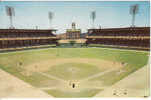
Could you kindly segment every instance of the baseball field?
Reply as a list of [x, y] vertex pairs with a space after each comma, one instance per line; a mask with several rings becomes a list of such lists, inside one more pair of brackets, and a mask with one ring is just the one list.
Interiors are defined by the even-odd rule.
[[92, 97], [99, 93], [103, 92], [107, 88], [118, 82], [132, 73], [136, 71], [146, 65], [148, 61], [149, 56], [149, 52], [144, 51], [126, 50], [103, 48], [48, 48], [46, 49], [39, 49], [31, 50], [17, 51], [2, 53], [0, 53], [0, 69], [5, 71], [31, 85], [37, 88], [54, 97]]

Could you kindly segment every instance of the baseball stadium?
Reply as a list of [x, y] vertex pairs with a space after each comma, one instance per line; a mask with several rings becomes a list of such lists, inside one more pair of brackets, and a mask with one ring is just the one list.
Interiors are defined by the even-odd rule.
[[[131, 27], [101, 28], [88, 28], [86, 33], [81, 33], [81, 29], [77, 29], [74, 21], [71, 26], [71, 29], [67, 29], [66, 33], [60, 34], [54, 34], [59, 30], [55, 29], [20, 29], [14, 28], [12, 23], [10, 24], [10, 28], [5, 29], [1, 28], [0, 31], [0, 98], [16, 97], [37, 98], [43, 97], [41, 98], [56, 97], [60, 98], [77, 97], [117, 97], [149, 97], [149, 67], [150, 45], [150, 27], [145, 26], [141, 27], [134, 26], [133, 22]], [[9, 6], [7, 8], [9, 18], [10, 16], [10, 23], [13, 17], [13, 8]], [[131, 9], [135, 11], [138, 6], [134, 5]], [[92, 12], [93, 19], [96, 12]], [[49, 12], [49, 18], [52, 17]]]

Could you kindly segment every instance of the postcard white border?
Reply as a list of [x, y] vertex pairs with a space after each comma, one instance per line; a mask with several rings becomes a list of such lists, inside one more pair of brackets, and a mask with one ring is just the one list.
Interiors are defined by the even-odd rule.
[[[66, 99], [70, 100], [68, 99], [73, 100], [115, 100], [119, 99], [124, 100], [151, 100], [151, 93], [150, 91], [150, 96], [146, 98], [139, 98], [141, 97], [135, 98], [101, 98], [103, 97], [98, 98], [94, 97], [90, 98], [0, 98], [0, 100], [68, 100]], [[150, 0], [0, 0], [0, 1], [151, 1]], [[150, 78], [150, 87], [151, 85], [151, 76]], [[151, 24], [151, 18], [150, 19], [150, 26]], [[151, 48], [151, 40], [150, 42], [150, 46]], [[151, 68], [150, 70], [150, 75], [151, 73]], [[151, 49], [150, 48], [150, 53], [151, 53]], [[150, 11], [151, 11], [151, 7], [150, 7]], [[150, 17], [151, 17], [151, 13], [150, 13]], [[151, 3], [151, 2], [150, 2], [150, 6]], [[151, 34], [151, 29], [150, 32]], [[150, 65], [151, 67], [151, 62]], [[151, 54], [149, 55], [151, 56]]]

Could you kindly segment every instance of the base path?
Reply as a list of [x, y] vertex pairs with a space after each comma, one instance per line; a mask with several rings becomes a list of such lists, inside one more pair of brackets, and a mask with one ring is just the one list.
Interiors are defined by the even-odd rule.
[[94, 78], [98, 77], [110, 72], [115, 71], [119, 68], [112, 68], [112, 69], [102, 72], [96, 74], [86, 78], [85, 78], [80, 81], [87, 81]]
[[27, 83], [26, 83], [23, 81], [4, 71], [0, 69], [0, 98], [48, 98], [53, 97], [44, 92], [39, 89], [33, 87]]
[[66, 82], [66, 81], [60, 78], [50, 75], [45, 73], [40, 72], [38, 72], [44, 76], [49, 77], [47, 78], [52, 78], [59, 81]]

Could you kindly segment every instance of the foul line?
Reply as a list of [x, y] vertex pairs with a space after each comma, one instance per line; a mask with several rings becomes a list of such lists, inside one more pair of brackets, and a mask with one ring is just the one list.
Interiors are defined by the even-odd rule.
[[108, 70], [94, 75], [81, 80], [82, 81], [87, 81], [91, 79], [95, 78], [99, 76], [101, 76], [107, 73], [117, 70], [117, 67], [116, 69], [114, 68], [110, 69], [112, 70]]
[[60, 78], [50, 75], [45, 73], [39, 72], [41, 74], [49, 78], [54, 78], [52, 79], [58, 80], [63, 82], [67, 82], [66, 81]]

